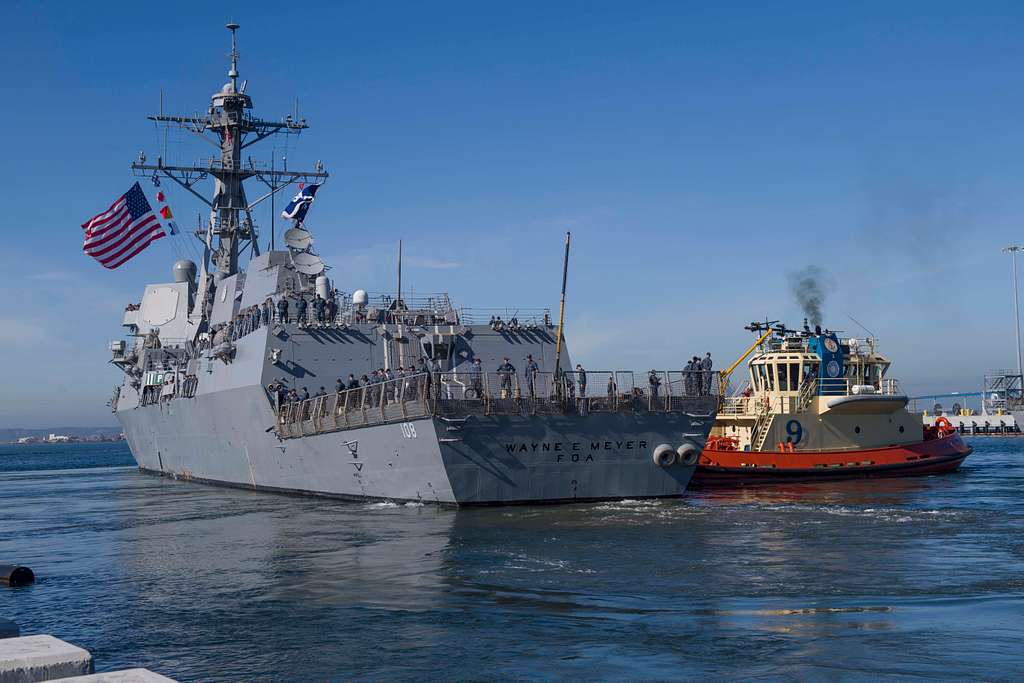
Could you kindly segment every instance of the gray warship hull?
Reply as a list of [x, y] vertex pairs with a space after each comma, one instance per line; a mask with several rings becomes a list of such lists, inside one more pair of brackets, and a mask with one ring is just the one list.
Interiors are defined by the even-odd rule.
[[[705, 422], [682, 415], [653, 416], [638, 423], [625, 416], [593, 415], [560, 423], [510, 416], [485, 417], [462, 429], [459, 442], [444, 442], [450, 425], [433, 417], [280, 441], [263, 431], [274, 419], [272, 411], [234, 411], [241, 394], [233, 397], [197, 397], [165, 410], [161, 416], [148, 411], [120, 416], [133, 454], [141, 470], [202, 482], [248, 488], [355, 499], [378, 499], [447, 503], [466, 505], [679, 496], [685, 489], [695, 468], [678, 463], [665, 469], [652, 463], [652, 447], [687, 434], [699, 434], [692, 422]], [[248, 397], [254, 404], [261, 396]]]
[[[407, 332], [398, 325], [352, 325], [345, 328], [307, 329], [291, 323], [260, 327], [234, 341], [230, 359], [218, 358], [209, 348], [190, 361], [190, 370], [160, 384], [160, 390], [146, 395], [123, 385], [116, 401], [116, 413], [140, 469], [187, 480], [247, 488], [355, 499], [381, 499], [471, 505], [678, 496], [684, 492], [696, 465], [680, 456], [667, 466], [653, 461], [654, 449], [667, 444], [674, 451], [684, 443], [701, 449], [715, 418], [715, 397], [673, 396], [677, 381], [667, 375], [665, 397], [638, 396], [630, 373], [588, 373], [601, 393], [556, 397], [550, 372], [538, 372], [529, 387], [521, 372], [503, 381], [496, 373], [483, 373], [477, 397], [465, 372], [438, 372], [429, 383], [421, 376], [416, 390], [410, 390], [411, 378], [388, 395], [387, 388], [346, 391], [277, 409], [265, 386], [287, 375], [291, 384], [327, 382], [361, 359], [360, 366], [383, 364]], [[473, 356], [489, 359], [506, 351], [510, 340], [550, 366], [554, 341], [545, 329], [500, 334], [483, 325], [448, 330], [458, 337], [471, 340]], [[274, 348], [281, 348], [288, 361], [272, 360]], [[614, 393], [604, 389], [612, 378], [617, 383]]]

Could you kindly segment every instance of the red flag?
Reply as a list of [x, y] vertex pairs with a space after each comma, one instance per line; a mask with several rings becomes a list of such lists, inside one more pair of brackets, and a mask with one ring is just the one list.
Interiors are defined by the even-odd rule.
[[159, 190], [156, 196], [157, 201], [162, 202], [166, 201], [165, 200], [165, 196], [163, 192]]
[[171, 220], [173, 217], [172, 213], [169, 207], [165, 205], [160, 208], [159, 212], [162, 218], [166, 220]]

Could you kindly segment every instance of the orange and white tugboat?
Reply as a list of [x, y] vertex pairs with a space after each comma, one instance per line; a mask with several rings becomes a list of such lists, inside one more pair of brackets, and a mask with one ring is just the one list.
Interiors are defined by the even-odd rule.
[[748, 356], [749, 380], [739, 393], [725, 398], [693, 479], [695, 485], [740, 485], [862, 477], [916, 476], [954, 471], [972, 451], [949, 421], [941, 417], [935, 425], [922, 425], [922, 414], [907, 411], [908, 400], [895, 380], [886, 376], [891, 362], [877, 352], [875, 339], [840, 338], [837, 334], [817, 327], [812, 331], [805, 322], [803, 331], [791, 330], [776, 322], [754, 323], [746, 327], [760, 337], [722, 376], [722, 396], [729, 376]]

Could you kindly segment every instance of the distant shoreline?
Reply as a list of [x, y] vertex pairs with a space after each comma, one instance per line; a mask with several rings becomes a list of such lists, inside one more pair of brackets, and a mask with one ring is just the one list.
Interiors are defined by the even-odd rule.
[[51, 441], [43, 439], [37, 439], [22, 441], [17, 440], [0, 442], [0, 445], [11, 446], [28, 446], [51, 445], [93, 444], [100, 443], [120, 443], [126, 441], [122, 436], [105, 437], [79, 438], [70, 438], [66, 440], [57, 440]]
[[120, 427], [51, 427], [49, 428], [0, 428], [0, 444], [11, 445], [26, 445], [48, 443], [85, 443], [114, 442], [122, 440], [124, 436]]

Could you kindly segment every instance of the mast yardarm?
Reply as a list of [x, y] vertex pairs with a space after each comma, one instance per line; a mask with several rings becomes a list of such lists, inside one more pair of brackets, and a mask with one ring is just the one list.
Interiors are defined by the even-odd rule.
[[[212, 267], [218, 280], [239, 272], [239, 255], [248, 247], [254, 257], [259, 254], [257, 227], [252, 218], [252, 211], [259, 204], [293, 182], [320, 182], [328, 176], [318, 161], [314, 171], [277, 170], [271, 165], [254, 162], [251, 157], [242, 160], [242, 150], [274, 134], [297, 134], [308, 127], [305, 120], [287, 116], [281, 121], [268, 121], [251, 115], [252, 101], [245, 92], [247, 81], [238, 86], [238, 57], [236, 34], [239, 24], [228, 23], [231, 34], [229, 81], [213, 96], [205, 116], [174, 116], [161, 113], [148, 118], [159, 123], [184, 129], [197, 135], [218, 149], [220, 153], [192, 166], [167, 165], [161, 156], [155, 164], [146, 164], [144, 155], [131, 166], [136, 175], [169, 178], [192, 193], [210, 208], [209, 222], [204, 230], [196, 232], [205, 245], [203, 273]], [[267, 192], [252, 202], [247, 199], [243, 183], [253, 176], [267, 186]], [[213, 199], [207, 199], [195, 189], [195, 185], [208, 177], [214, 178]]]

